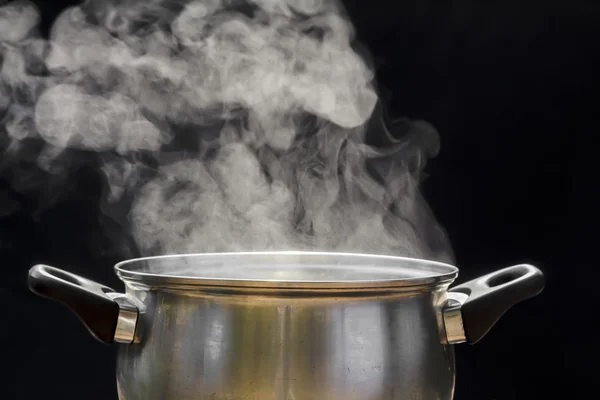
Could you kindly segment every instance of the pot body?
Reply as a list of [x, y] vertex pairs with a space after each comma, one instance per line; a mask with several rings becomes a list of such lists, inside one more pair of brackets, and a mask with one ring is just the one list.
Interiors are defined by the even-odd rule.
[[140, 310], [134, 343], [120, 346], [117, 365], [118, 392], [121, 400], [209, 400], [292, 400], [451, 400], [454, 388], [454, 346], [442, 344], [443, 328], [441, 309], [446, 300], [446, 285], [421, 291], [349, 292], [330, 291], [324, 294], [250, 290], [236, 293], [224, 293], [219, 290], [178, 290], [158, 289], [138, 284], [127, 284], [127, 296], [134, 300]]

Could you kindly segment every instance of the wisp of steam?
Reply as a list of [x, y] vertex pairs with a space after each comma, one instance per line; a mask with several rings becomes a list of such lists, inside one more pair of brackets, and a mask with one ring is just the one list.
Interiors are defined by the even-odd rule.
[[[374, 72], [356, 50], [353, 27], [339, 2], [328, 0], [92, 0], [64, 10], [52, 25], [49, 40], [41, 38], [38, 27], [40, 15], [33, 3], [21, 0], [0, 6], [0, 146], [4, 170], [25, 164], [60, 176], [62, 164], [70, 151], [98, 151], [109, 188], [103, 211], [110, 213], [128, 201], [128, 211], [118, 213], [130, 227], [132, 235], [142, 255], [238, 251], [309, 250], [378, 253], [450, 261], [452, 256], [444, 231], [440, 228], [419, 191], [419, 183], [426, 161], [438, 152], [438, 135], [426, 122], [403, 120], [394, 125], [378, 123], [380, 102], [374, 86]], [[368, 129], [378, 129], [388, 143], [378, 147], [366, 142]], [[25, 143], [40, 143], [33, 158]]]

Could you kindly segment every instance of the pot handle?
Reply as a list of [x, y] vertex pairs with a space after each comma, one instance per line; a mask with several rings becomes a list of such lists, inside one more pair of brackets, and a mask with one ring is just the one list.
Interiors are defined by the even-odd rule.
[[93, 336], [102, 343], [109, 344], [114, 342], [123, 343], [133, 343], [138, 315], [138, 309], [127, 298], [125, 294], [117, 293], [113, 289], [77, 275], [46, 265], [36, 265], [30, 269], [28, 277], [28, 285], [31, 291], [39, 296], [53, 300], [63, 304], [76, 314]]
[[444, 343], [449, 344], [466, 342], [474, 344], [481, 340], [505, 312], [515, 304], [539, 294], [544, 288], [544, 277], [542, 272], [536, 267], [526, 264], [521, 264], [502, 269], [454, 287], [448, 291], [448, 301], [442, 311], [445, 331]]

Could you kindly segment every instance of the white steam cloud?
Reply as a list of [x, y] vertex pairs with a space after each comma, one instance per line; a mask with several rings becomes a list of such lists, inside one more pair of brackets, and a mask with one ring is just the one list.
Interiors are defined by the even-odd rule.
[[41, 138], [45, 146], [35, 157], [39, 167], [58, 174], [57, 161], [69, 149], [104, 153], [103, 169], [110, 187], [108, 209], [131, 197], [128, 219], [135, 242], [143, 254], [269, 250], [310, 250], [382, 253], [450, 261], [452, 256], [443, 230], [439, 227], [417, 189], [426, 160], [439, 151], [436, 131], [425, 122], [401, 122], [402, 135], [393, 136], [384, 125], [376, 125], [388, 142], [384, 149], [367, 144], [365, 136], [377, 114], [378, 98], [373, 85], [374, 73], [353, 47], [354, 31], [340, 4], [331, 0], [157, 0], [91, 1], [65, 10], [53, 24], [49, 40], [42, 39], [36, 29], [41, 16], [31, 2], [20, 0], [0, 6], [0, 145], [5, 154], [18, 154], [24, 141]]

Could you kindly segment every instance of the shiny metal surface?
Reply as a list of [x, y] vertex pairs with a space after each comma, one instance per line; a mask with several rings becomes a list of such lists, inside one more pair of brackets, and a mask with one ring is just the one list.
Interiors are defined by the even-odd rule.
[[446, 302], [446, 289], [458, 273], [456, 267], [420, 260], [372, 255], [286, 252], [282, 253], [248, 253], [158, 257], [129, 261], [116, 266], [117, 273], [126, 284], [128, 296], [142, 305], [134, 344], [119, 348], [117, 378], [120, 400], [194, 399], [319, 400], [341, 399], [350, 400], [451, 400], [454, 386], [454, 355], [452, 347], [442, 344], [444, 333], [442, 309]]
[[451, 293], [453, 292], [447, 294], [448, 300], [446, 305], [443, 309], [442, 314], [444, 325], [445, 334], [442, 337], [442, 343], [449, 344], [455, 344], [467, 342], [464, 326], [461, 307], [464, 302], [470, 297], [463, 293]]
[[111, 292], [105, 294], [114, 300], [119, 305], [119, 312], [114, 337], [114, 342], [126, 344], [134, 341], [138, 315], [138, 308], [134, 305], [131, 302], [125, 294]]
[[332, 291], [315, 296], [312, 291], [228, 291], [225, 297], [222, 289], [190, 290], [157, 289], [137, 283], [127, 282], [127, 294], [143, 303], [134, 344], [119, 347], [117, 377], [120, 400], [197, 399], [225, 400], [236, 399], [279, 400], [283, 399], [322, 400], [338, 399], [357, 400], [451, 400], [454, 386], [454, 355], [452, 347], [441, 344], [439, 326], [442, 306], [445, 302], [445, 285], [429, 290], [375, 292], [355, 291]]

